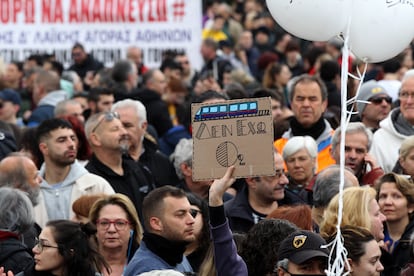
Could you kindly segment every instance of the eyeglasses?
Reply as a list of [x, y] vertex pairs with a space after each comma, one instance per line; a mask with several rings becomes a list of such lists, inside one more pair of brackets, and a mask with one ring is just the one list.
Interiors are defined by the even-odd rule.
[[190, 213], [193, 218], [197, 218], [196, 217], [200, 212], [200, 214], [203, 213], [199, 210], [195, 209], [190, 209]]
[[0, 102], [0, 108], [1, 110], [4, 106], [4, 102]]
[[369, 101], [374, 104], [377, 105], [381, 104], [385, 99], [386, 103], [391, 104], [392, 102], [392, 98], [390, 97], [378, 97], [376, 98], [370, 99]]
[[112, 223], [116, 229], [117, 230], [121, 231], [126, 229], [126, 228], [130, 223], [129, 221], [122, 219], [111, 220], [107, 219], [100, 219], [96, 221], [96, 224], [98, 229], [107, 230], [110, 226]]
[[58, 246], [54, 246], [45, 244], [45, 241], [37, 238], [35, 238], [35, 242], [34, 246], [38, 248], [39, 252], [42, 252], [44, 248], [58, 248]]
[[120, 119], [120, 117], [118, 113], [116, 112], [105, 112], [103, 117], [99, 120], [95, 127], [92, 130], [92, 132], [93, 134], [102, 122], [104, 119], [107, 122], [109, 122], [113, 120], [114, 119]]
[[401, 91], [399, 95], [400, 99], [404, 99], [405, 100], [411, 97], [413, 100], [414, 96], [414, 93], [410, 93], [406, 91]]

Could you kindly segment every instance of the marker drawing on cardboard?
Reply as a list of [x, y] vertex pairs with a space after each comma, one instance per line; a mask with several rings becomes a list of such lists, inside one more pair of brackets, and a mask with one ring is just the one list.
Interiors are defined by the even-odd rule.
[[270, 98], [257, 98], [253, 99], [241, 99], [217, 103], [201, 104], [192, 104], [193, 153], [193, 180], [203, 180], [220, 178], [224, 175], [226, 168], [232, 165], [236, 165], [235, 176], [239, 177], [270, 175], [274, 175], [273, 140], [273, 124], [271, 112]]

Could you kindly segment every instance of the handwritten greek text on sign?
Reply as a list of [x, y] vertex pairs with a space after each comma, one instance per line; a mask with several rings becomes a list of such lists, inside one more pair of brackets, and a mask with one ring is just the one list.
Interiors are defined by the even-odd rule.
[[193, 161], [193, 180], [202, 180], [219, 178], [223, 176], [226, 168], [232, 165], [236, 166], [235, 176], [240, 177], [270, 175], [274, 175], [273, 142], [273, 123], [271, 113], [269, 98], [234, 100], [211, 104], [192, 104], [192, 122], [194, 150]]

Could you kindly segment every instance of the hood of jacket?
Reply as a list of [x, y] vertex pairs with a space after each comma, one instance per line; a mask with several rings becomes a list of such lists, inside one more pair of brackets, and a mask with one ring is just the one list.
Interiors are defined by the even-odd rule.
[[38, 105], [40, 106], [43, 105], [48, 105], [55, 106], [60, 102], [67, 99], [68, 98], [67, 93], [66, 91], [62, 90], [57, 90], [55, 91], [49, 92], [47, 95], [40, 100]]
[[[78, 179], [82, 176], [89, 173], [90, 172], [84, 168], [81, 164], [80, 165], [76, 159], [75, 162], [72, 164], [69, 172], [65, 179], [61, 182], [62, 187], [66, 186], [71, 185]], [[53, 190], [53, 188], [49, 186], [45, 180], [43, 179], [42, 183], [41, 184], [42, 189], [49, 190]], [[39, 172], [40, 176], [44, 177], [45, 171], [45, 167], [46, 167], [45, 163], [43, 163]]]
[[387, 117], [380, 122], [380, 128], [384, 129], [386, 131], [395, 136], [403, 139], [407, 137], [408, 136], [404, 135], [397, 131], [395, 125], [397, 122], [398, 117], [401, 113], [400, 108], [394, 108]]

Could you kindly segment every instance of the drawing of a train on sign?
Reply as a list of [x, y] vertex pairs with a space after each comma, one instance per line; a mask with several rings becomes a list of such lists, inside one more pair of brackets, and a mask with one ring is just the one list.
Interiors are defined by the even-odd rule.
[[259, 110], [258, 107], [257, 101], [251, 101], [249, 102], [244, 102], [227, 104], [223, 103], [218, 104], [214, 105], [204, 106], [200, 107], [195, 114], [194, 121], [212, 120], [219, 119], [225, 119], [241, 117], [252, 116], [262, 116], [270, 114], [270, 110]]

